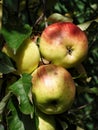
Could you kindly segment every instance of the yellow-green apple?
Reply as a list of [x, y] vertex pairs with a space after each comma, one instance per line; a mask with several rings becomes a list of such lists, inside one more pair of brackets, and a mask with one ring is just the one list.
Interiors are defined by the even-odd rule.
[[36, 106], [43, 112], [47, 114], [59, 114], [64, 112], [70, 108], [74, 100], [75, 96], [75, 84], [73, 79], [70, 73], [64, 68], [63, 67], [52, 64], [47, 64], [49, 65], [42, 65], [37, 68], [32, 74], [32, 93]]
[[37, 109], [38, 123], [38, 130], [56, 130], [56, 124], [55, 119], [53, 115], [47, 115], [38, 110]]
[[40, 55], [38, 47], [34, 41], [29, 38], [25, 40], [19, 48], [16, 53], [15, 55], [14, 52], [10, 49], [12, 48], [9, 48], [6, 44], [3, 48], [2, 51], [4, 52], [16, 62], [17, 74], [27, 73], [31, 73], [35, 69], [37, 68], [40, 60]]
[[81, 63], [85, 58], [87, 54], [88, 50], [88, 40], [86, 34], [78, 27], [74, 24], [70, 22], [60, 22], [49, 25], [47, 28], [46, 27], [43, 31], [40, 38], [40, 42], [39, 46], [42, 57], [43, 57], [48, 60], [52, 63], [58, 65], [60, 65], [66, 68], [70, 68], [75, 66]]

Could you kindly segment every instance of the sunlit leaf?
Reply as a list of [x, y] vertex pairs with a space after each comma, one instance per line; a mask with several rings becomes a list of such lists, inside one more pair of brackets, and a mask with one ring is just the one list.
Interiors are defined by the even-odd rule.
[[96, 19], [95, 19], [85, 22], [81, 24], [77, 25], [80, 29], [84, 31], [85, 30], [89, 27], [92, 22], [94, 21], [98, 22], [98, 18]]
[[69, 17], [62, 15], [58, 13], [54, 13], [48, 17], [47, 21], [51, 23], [60, 22], [73, 22], [73, 19]]
[[8, 104], [8, 109], [10, 110], [11, 114], [11, 116], [10, 114], [8, 118], [7, 116], [8, 128], [10, 130], [25, 130], [23, 122], [21, 121], [18, 115], [18, 113], [11, 99]]
[[33, 106], [30, 101], [29, 94], [31, 90], [31, 76], [26, 74], [22, 76], [19, 80], [9, 87], [9, 89], [10, 89], [12, 93], [16, 95], [19, 102], [19, 106], [21, 111], [25, 114], [33, 114], [34, 109]]
[[15, 53], [19, 47], [23, 42], [25, 39], [29, 37], [32, 31], [32, 28], [28, 25], [27, 24], [25, 25], [18, 24], [20, 25], [17, 24], [13, 25], [7, 24], [9, 25], [5, 25], [2, 29], [1, 32], [6, 41], [6, 42], [10, 48], [11, 47], [14, 51]]

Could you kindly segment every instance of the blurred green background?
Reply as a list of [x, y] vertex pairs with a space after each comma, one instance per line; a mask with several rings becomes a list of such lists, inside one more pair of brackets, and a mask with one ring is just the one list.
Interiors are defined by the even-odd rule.
[[[89, 49], [88, 54], [85, 60], [82, 64], [85, 70], [86, 75], [79, 74], [73, 69], [69, 70], [74, 78], [76, 84], [77, 90], [76, 98], [73, 105], [71, 109], [64, 114], [55, 116], [57, 122], [58, 130], [98, 130], [98, 1], [96, 0], [5, 0], [1, 0], [0, 7], [0, 11], [1, 15], [0, 22], [1, 26], [0, 31], [0, 130], [35, 130], [37, 122], [35, 115], [32, 119], [32, 115], [34, 110], [34, 105], [27, 96], [31, 86], [30, 75], [26, 74], [21, 77], [17, 76], [12, 73], [15, 69], [15, 65], [11, 59], [7, 55], [2, 54], [1, 50], [5, 42], [15, 51], [17, 50], [24, 40], [29, 36], [34, 36], [39, 37], [45, 27], [50, 24], [55, 22], [64, 21], [68, 21], [72, 22], [80, 27], [87, 35], [89, 43]], [[24, 83], [28, 85], [27, 91], [21, 94], [20, 91], [23, 92], [24, 88], [23, 89]], [[21, 102], [24, 97], [27, 103]], [[12, 93], [8, 92], [8, 87], [11, 89]], [[21, 84], [21, 88], [17, 87]], [[20, 100], [18, 99], [20, 96]]]

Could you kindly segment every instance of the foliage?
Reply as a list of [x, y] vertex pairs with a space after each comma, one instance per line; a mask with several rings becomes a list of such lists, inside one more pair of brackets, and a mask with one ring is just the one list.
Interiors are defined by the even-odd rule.
[[34, 106], [32, 98], [31, 89], [31, 78], [30, 74], [16, 75], [13, 73], [15, 69], [15, 63], [6, 55], [1, 51], [4, 44], [8, 44], [9, 47], [16, 53], [18, 49], [23, 42], [27, 37], [38, 37], [39, 42], [40, 35], [45, 27], [52, 23], [60, 21], [69, 21], [74, 23], [82, 27], [86, 26], [85, 31], [87, 35], [89, 43], [89, 50], [88, 55], [85, 60], [82, 64], [84, 68], [81, 68], [86, 71], [86, 75], [79, 74], [75, 69], [69, 69], [74, 79], [76, 84], [77, 90], [76, 98], [72, 107], [72, 108], [63, 114], [54, 116], [57, 123], [57, 127], [61, 130], [75, 130], [79, 127], [83, 128], [83, 130], [98, 130], [98, 89], [98, 30], [98, 7], [97, 0], [56, 0], [15, 0], [3, 0], [2, 4], [3, 8], [3, 12], [1, 9], [1, 2], [0, 5], [0, 11], [3, 15], [0, 21], [0, 25], [2, 19], [2, 26], [0, 30], [0, 130], [29, 130], [31, 129], [36, 130], [37, 118], [34, 110]]

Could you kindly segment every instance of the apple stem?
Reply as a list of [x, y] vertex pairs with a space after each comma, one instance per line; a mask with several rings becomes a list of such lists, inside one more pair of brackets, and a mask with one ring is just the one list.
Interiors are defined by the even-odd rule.
[[43, 19], [44, 15], [43, 11], [42, 13], [38, 18], [35, 23], [34, 26], [38, 25]]
[[44, 17], [45, 24], [45, 28], [49, 26], [48, 25], [47, 19], [48, 18]]

